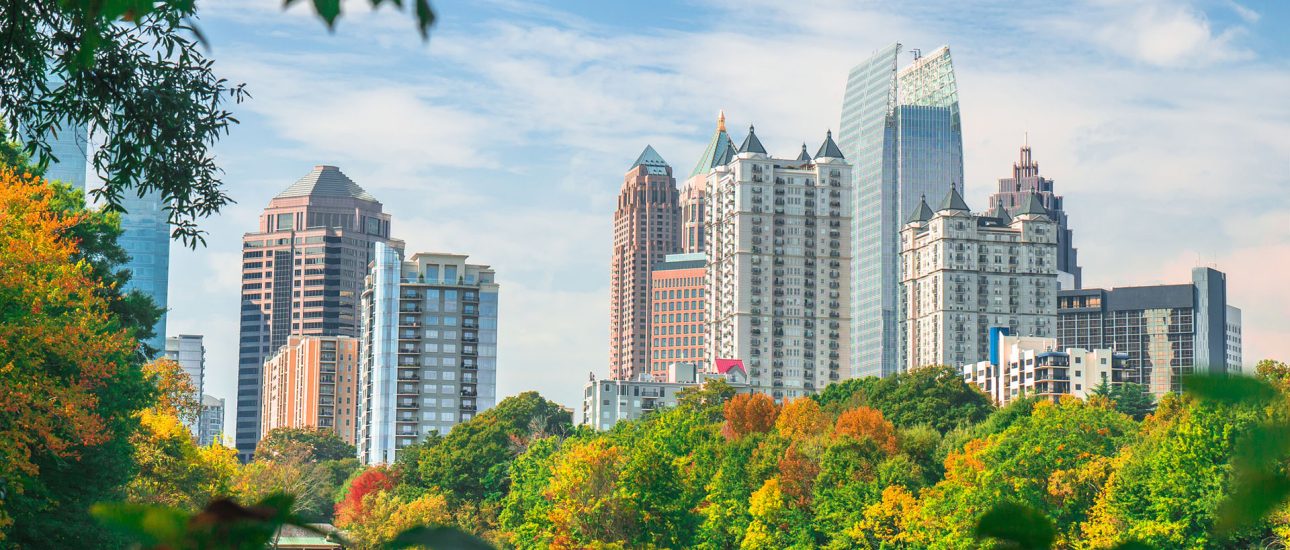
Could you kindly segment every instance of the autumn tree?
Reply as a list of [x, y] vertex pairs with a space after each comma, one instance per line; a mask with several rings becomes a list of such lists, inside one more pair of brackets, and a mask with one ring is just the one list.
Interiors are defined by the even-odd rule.
[[809, 438], [824, 434], [830, 427], [830, 420], [821, 409], [818, 403], [808, 396], [788, 401], [784, 404], [775, 423], [776, 430], [782, 436], [790, 440]]
[[598, 438], [588, 441], [566, 442], [566, 450], [557, 459], [552, 468], [551, 480], [544, 494], [551, 503], [551, 549], [585, 548], [597, 542], [623, 544], [634, 535], [636, 527], [629, 503], [618, 490], [618, 479], [625, 462], [624, 450], [606, 439]]
[[895, 427], [883, 417], [882, 413], [869, 407], [861, 406], [841, 413], [835, 423], [834, 432], [835, 436], [847, 436], [859, 439], [868, 438], [875, 442], [879, 448], [888, 454], [894, 454], [898, 451]]
[[395, 479], [390, 474], [387, 468], [377, 466], [365, 469], [356, 474], [344, 489], [342, 499], [335, 505], [335, 512], [336, 524], [343, 528], [352, 523], [366, 521], [363, 506], [364, 498], [373, 492], [391, 490], [395, 485]]
[[722, 430], [722, 434], [729, 439], [736, 439], [751, 433], [764, 433], [774, 427], [778, 412], [778, 408], [768, 395], [760, 393], [734, 395], [723, 407], [723, 413], [725, 420]]

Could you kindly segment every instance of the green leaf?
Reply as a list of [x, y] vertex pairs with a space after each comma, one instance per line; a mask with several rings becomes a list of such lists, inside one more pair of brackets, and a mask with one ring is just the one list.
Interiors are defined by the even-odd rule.
[[428, 38], [428, 34], [429, 28], [436, 22], [436, 15], [428, 0], [416, 0], [415, 9], [418, 22], [418, 29], [423, 39]]
[[1056, 533], [1052, 522], [1043, 514], [1027, 506], [1012, 502], [1005, 502], [996, 505], [980, 518], [974, 532], [978, 539], [990, 538], [995, 540], [995, 548], [1026, 550], [1047, 550], [1052, 546]]
[[441, 526], [422, 526], [405, 531], [399, 534], [386, 548], [399, 549], [417, 546], [423, 546], [435, 550], [494, 550], [492, 546], [482, 539], [453, 527]]
[[313, 0], [316, 12], [326, 23], [329, 29], [334, 30], [334, 24], [340, 13], [340, 0]]
[[1153, 548], [1143, 543], [1136, 540], [1130, 540], [1121, 543], [1111, 548], [1111, 550], [1154, 550]]
[[1229, 496], [1219, 507], [1215, 529], [1220, 538], [1224, 538], [1245, 528], [1260, 522], [1271, 512], [1285, 501], [1290, 494], [1290, 479], [1276, 473], [1257, 471], [1238, 472]]
[[189, 519], [188, 515], [180, 511], [159, 506], [125, 503], [100, 503], [92, 506], [90, 510], [91, 515], [104, 525], [122, 532], [147, 546], [152, 546], [183, 540], [186, 530], [186, 526]]
[[1184, 389], [1189, 393], [1202, 399], [1227, 404], [1263, 404], [1271, 401], [1277, 394], [1276, 389], [1264, 381], [1252, 377], [1240, 376], [1206, 375], [1193, 375], [1183, 378]]

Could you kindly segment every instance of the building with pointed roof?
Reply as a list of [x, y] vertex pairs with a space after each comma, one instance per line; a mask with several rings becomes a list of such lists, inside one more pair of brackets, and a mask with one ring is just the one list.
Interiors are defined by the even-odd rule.
[[1073, 232], [1070, 228], [1068, 217], [1064, 209], [1064, 197], [1055, 193], [1053, 180], [1042, 177], [1039, 173], [1038, 163], [1033, 160], [1031, 148], [1027, 143], [1021, 147], [1019, 159], [1012, 167], [1013, 175], [1008, 178], [999, 178], [996, 192], [990, 196], [989, 202], [992, 213], [996, 208], [1003, 208], [1009, 215], [1016, 216], [1019, 209], [1029, 206], [1029, 197], [1033, 196], [1043, 208], [1048, 216], [1058, 224], [1058, 270], [1065, 274], [1061, 277], [1071, 283], [1070, 287], [1063, 286], [1063, 290], [1082, 289], [1082, 268], [1078, 263], [1078, 252], [1073, 243]]
[[900, 301], [900, 230], [906, 216], [916, 208], [920, 194], [939, 199], [955, 184], [964, 183], [962, 137], [956, 81], [949, 47], [942, 47], [922, 56], [914, 49], [915, 59], [908, 66], [901, 67], [902, 44], [896, 43], [882, 49], [850, 71], [842, 105], [838, 139], [839, 149], [856, 167], [851, 177], [855, 202], [851, 218], [855, 239], [850, 256], [853, 262], [851, 367], [855, 376], [888, 376], [898, 371], [903, 362], [899, 343]]
[[262, 373], [265, 362], [287, 344], [291, 336], [358, 336], [360, 296], [368, 264], [373, 258], [375, 244], [379, 242], [401, 250], [404, 243], [390, 237], [391, 216], [382, 210], [382, 204], [335, 166], [319, 165], [273, 198], [260, 216], [258, 230], [244, 234], [243, 243], [237, 409], [234, 436], [240, 459], [249, 460], [261, 435]]
[[706, 148], [682, 187], [680, 205], [682, 212], [682, 224], [681, 233], [682, 253], [701, 253], [705, 251], [704, 217], [706, 209], [706, 185], [709, 172], [716, 166], [727, 164], [737, 149], [726, 130], [724, 110], [719, 115], [716, 129]]
[[849, 378], [848, 358], [850, 257], [850, 166], [828, 134], [815, 158], [776, 158], [747, 146], [730, 162], [709, 171], [706, 224], [708, 267], [707, 299], [708, 345], [707, 357], [712, 365], [717, 357], [743, 360], [751, 389], [781, 400], [813, 394], [832, 382]]
[[679, 194], [671, 167], [648, 145], [625, 175], [614, 215], [612, 253], [610, 272], [610, 323], [609, 364], [611, 377], [625, 379], [651, 372], [650, 339], [651, 270], [680, 249], [682, 219]]
[[1056, 338], [1057, 313], [1056, 224], [1041, 211], [1028, 210], [1010, 218], [1007, 213], [973, 214], [956, 188], [951, 187], [935, 213], [921, 200], [901, 230], [902, 268], [900, 311], [906, 314], [900, 326], [905, 369], [937, 364], [960, 366], [987, 360], [990, 352], [989, 329], [1003, 327], [1013, 336]]

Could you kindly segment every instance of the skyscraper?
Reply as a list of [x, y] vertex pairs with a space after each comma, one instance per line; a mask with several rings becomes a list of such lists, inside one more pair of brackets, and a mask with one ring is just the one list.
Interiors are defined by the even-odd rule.
[[677, 363], [690, 363], [702, 368], [707, 364], [704, 356], [706, 347], [704, 335], [706, 324], [704, 313], [706, 278], [706, 256], [701, 254], [669, 254], [665, 261], [655, 266], [651, 275], [651, 297], [650, 301], [651, 333], [650, 351], [651, 363], [650, 374], [657, 377], [667, 374], [669, 365]]
[[613, 378], [627, 379], [649, 371], [650, 270], [679, 249], [681, 218], [679, 195], [671, 167], [648, 145], [624, 177], [614, 217], [610, 297], [610, 373]]
[[153, 190], [140, 196], [131, 191], [124, 194], [122, 204], [126, 212], [121, 216], [122, 235], [118, 241], [130, 259], [125, 266], [131, 273], [131, 277], [125, 288], [129, 290], [136, 289], [152, 298], [155, 304], [164, 311], [154, 328], [154, 336], [146, 343], [159, 353], [165, 348], [167, 316], [164, 312], [168, 306], [169, 256], [171, 240], [167, 209], [159, 191]]
[[1057, 223], [1057, 267], [1063, 291], [1082, 288], [1082, 268], [1078, 265], [1077, 252], [1073, 245], [1072, 232], [1068, 224], [1068, 219], [1063, 207], [1064, 201], [1062, 196], [1055, 194], [1052, 180], [1040, 176], [1037, 162], [1033, 162], [1030, 145], [1021, 146], [1019, 163], [1013, 164], [1013, 177], [998, 179], [998, 190], [989, 198], [989, 209], [992, 213], [1000, 203], [1008, 214], [1014, 215], [1031, 195], [1036, 196], [1048, 213], [1048, 217]]
[[706, 208], [705, 198], [707, 193], [706, 189], [708, 174], [715, 166], [729, 162], [736, 148], [726, 131], [724, 112], [720, 112], [718, 119], [717, 128], [699, 160], [683, 185], [680, 202], [682, 214], [681, 251], [688, 254], [706, 252], [706, 241], [704, 231]]
[[962, 138], [957, 88], [948, 46], [924, 56], [914, 49], [915, 61], [902, 69], [898, 64], [902, 46], [893, 43], [850, 71], [842, 107], [838, 146], [855, 167], [851, 178], [855, 208], [850, 214], [854, 239], [850, 253], [852, 265], [851, 344], [850, 368], [853, 376], [885, 376], [896, 372], [901, 364], [899, 329], [899, 281], [900, 229], [903, 221], [916, 206], [921, 196], [943, 197], [954, 184], [963, 182]]
[[260, 217], [258, 231], [244, 234], [237, 407], [235, 439], [240, 458], [249, 460], [260, 437], [261, 368], [267, 359], [288, 342], [289, 335], [358, 336], [360, 293], [369, 262], [373, 259], [375, 243], [385, 243], [401, 250], [402, 242], [390, 238], [390, 215], [382, 212], [382, 204], [334, 166], [320, 165], [272, 199]]
[[83, 192], [86, 191], [89, 150], [86, 125], [66, 122], [53, 134], [49, 136], [47, 142], [51, 149], [52, 157], [58, 160], [51, 160], [44, 174], [46, 179], [62, 181]]
[[409, 261], [401, 261], [398, 251], [378, 242], [374, 262], [362, 296], [363, 314], [359, 392], [360, 396], [358, 446], [360, 458], [365, 464], [394, 462], [398, 450], [425, 438], [431, 432], [446, 434], [451, 428], [496, 404], [498, 289], [494, 271], [488, 266], [467, 263], [467, 255], [432, 253], [415, 253]]
[[164, 353], [166, 358], [177, 362], [190, 379], [196, 392], [196, 396], [200, 397], [204, 391], [205, 350], [202, 335], [179, 335], [166, 338]]
[[743, 359], [751, 387], [778, 400], [812, 394], [834, 381], [849, 378], [845, 363], [848, 353], [850, 257], [850, 167], [829, 133], [813, 158], [804, 150], [795, 158], [770, 157], [750, 126], [748, 136], [730, 161], [710, 171], [708, 183], [708, 214], [706, 224], [708, 264], [707, 310], [709, 347], [708, 356], [714, 366], [724, 359]]

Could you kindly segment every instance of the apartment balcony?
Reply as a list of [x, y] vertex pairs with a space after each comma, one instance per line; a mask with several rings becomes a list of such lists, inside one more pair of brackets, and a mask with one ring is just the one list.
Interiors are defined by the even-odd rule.
[[420, 408], [419, 404], [414, 401], [401, 401], [396, 404], [396, 409], [401, 410], [419, 410]]

